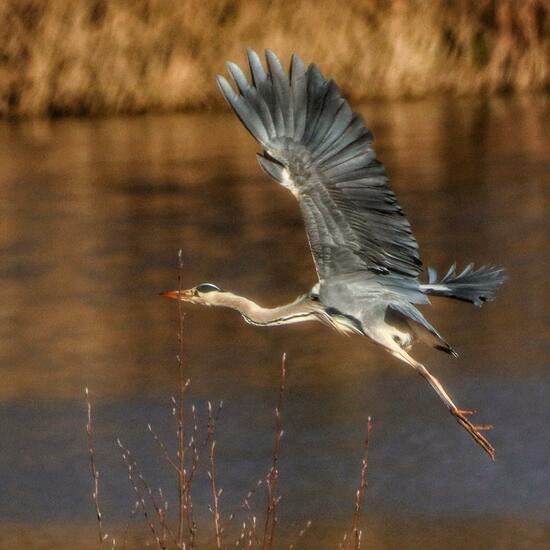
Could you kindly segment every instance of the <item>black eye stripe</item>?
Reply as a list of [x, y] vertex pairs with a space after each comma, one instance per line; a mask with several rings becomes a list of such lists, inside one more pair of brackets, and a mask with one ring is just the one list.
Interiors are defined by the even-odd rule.
[[216, 291], [221, 292], [220, 288], [213, 284], [207, 283], [203, 283], [205, 284], [201, 284], [196, 287], [196, 290], [204, 294], [209, 292]]

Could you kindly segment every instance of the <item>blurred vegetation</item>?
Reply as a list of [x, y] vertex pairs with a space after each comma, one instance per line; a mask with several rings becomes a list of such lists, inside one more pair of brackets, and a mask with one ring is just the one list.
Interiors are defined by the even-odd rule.
[[244, 61], [244, 48], [271, 48], [285, 60], [295, 50], [308, 62], [317, 62], [325, 73], [336, 79], [345, 93], [354, 100], [370, 98], [418, 97], [438, 93], [465, 94], [546, 91], [550, 90], [550, 0], [351, 0], [345, 4], [322, 0], [304, 0], [300, 2], [217, 0], [3, 0], [0, 4], [0, 115], [94, 114], [192, 109], [222, 105], [213, 76], [224, 70], [223, 60]]

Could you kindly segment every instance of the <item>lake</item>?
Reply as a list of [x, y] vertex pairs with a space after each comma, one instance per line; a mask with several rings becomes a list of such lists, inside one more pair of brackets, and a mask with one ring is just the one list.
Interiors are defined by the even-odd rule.
[[[242, 520], [241, 499], [270, 468], [281, 355], [287, 353], [287, 387], [283, 411], [284, 435], [281, 444], [278, 544], [286, 549], [309, 519], [313, 523], [296, 547], [334, 549], [352, 520], [368, 416], [372, 417], [365, 510], [361, 521], [366, 548], [548, 548], [550, 533], [550, 250], [550, 97], [528, 96], [518, 98], [452, 99], [366, 104], [360, 109], [375, 135], [374, 145], [418, 239], [424, 263], [443, 271], [453, 262], [505, 265], [509, 279], [495, 301], [479, 309], [467, 304], [436, 299], [424, 313], [460, 354], [459, 360], [418, 345], [414, 354], [440, 378], [459, 405], [478, 409], [477, 420], [495, 425], [489, 436], [498, 454], [494, 464], [446, 412], [428, 385], [409, 368], [363, 338], [346, 338], [316, 323], [267, 328], [246, 325], [235, 311], [185, 306], [184, 351], [185, 375], [191, 379], [186, 402], [197, 406], [200, 433], [204, 433], [206, 402], [225, 402], [216, 430], [217, 482], [223, 489], [220, 504], [228, 543], [233, 543]], [[178, 250], [182, 250], [182, 285], [186, 288], [207, 281], [270, 306], [291, 301], [316, 281], [299, 210], [293, 196], [262, 174], [255, 160], [256, 144], [231, 114], [209, 113], [108, 118], [5, 121], [0, 124], [0, 364], [2, 379], [0, 387], [0, 546], [26, 548], [97, 547], [86, 431], [85, 387], [89, 388], [93, 408], [94, 442], [105, 531], [122, 541], [125, 524], [136, 547], [152, 537], [139, 512], [129, 521], [135, 498], [116, 438], [132, 451], [152, 489], [162, 488], [172, 516], [177, 508], [177, 486], [172, 472], [148, 430], [147, 423], [173, 450], [175, 433], [171, 396], [178, 394], [178, 306], [157, 294], [178, 287]], [[203, 534], [211, 533], [208, 505], [210, 498], [205, 461], [195, 483], [194, 506]], [[254, 513], [262, 518], [266, 498], [261, 487], [254, 498]]]

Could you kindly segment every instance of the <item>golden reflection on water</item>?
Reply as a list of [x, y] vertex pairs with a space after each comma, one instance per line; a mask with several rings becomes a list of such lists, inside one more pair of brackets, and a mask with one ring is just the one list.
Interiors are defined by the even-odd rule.
[[[314, 283], [314, 273], [299, 213], [292, 197], [267, 180], [255, 165], [253, 141], [227, 117], [211, 115], [6, 123], [0, 127], [3, 271], [0, 358], [5, 369], [0, 399], [75, 397], [85, 380], [102, 380], [107, 394], [140, 392], [152, 382], [159, 388], [169, 385], [176, 310], [156, 297], [159, 291], [175, 287], [177, 249], [182, 247], [185, 265], [184, 286], [210, 280], [269, 304], [291, 299]], [[549, 299], [546, 209], [548, 205], [547, 100], [535, 100], [443, 101], [374, 106], [364, 110], [375, 132], [375, 144], [417, 234], [426, 263], [443, 269], [454, 260], [506, 265], [512, 278], [495, 303], [478, 312], [456, 304], [436, 303], [429, 315], [455, 345], [470, 354], [481, 349], [492, 358], [483, 368], [514, 373], [509, 354], [512, 343], [531, 342], [516, 351], [525, 357], [521, 368], [536, 371], [542, 366], [532, 340]], [[368, 345], [348, 342], [316, 325], [261, 331], [244, 325], [233, 313], [192, 310], [186, 328], [191, 357], [202, 364], [200, 342], [206, 338], [220, 351], [240, 341], [240, 373], [252, 384], [262, 375], [252, 365], [278, 342], [296, 354], [292, 341], [307, 336], [315, 350], [316, 378], [345, 356], [347, 364], [387, 361]], [[301, 359], [308, 361], [306, 350], [298, 350]]]
[[[549, 413], [544, 387], [548, 382], [550, 343], [543, 330], [548, 323], [550, 297], [548, 239], [550, 109], [547, 97], [521, 99], [449, 100], [369, 105], [362, 109], [375, 134], [375, 145], [417, 235], [425, 263], [443, 270], [454, 261], [505, 265], [510, 279], [495, 302], [479, 310], [459, 303], [434, 302], [427, 315], [461, 354], [458, 361], [421, 348], [417, 352], [466, 404], [474, 403], [496, 427], [495, 436], [502, 460], [491, 469], [445, 416], [421, 381], [366, 341], [343, 338], [316, 324], [260, 329], [246, 325], [234, 312], [189, 307], [185, 325], [185, 351], [194, 394], [234, 403], [223, 442], [231, 459], [241, 466], [243, 448], [271, 443], [256, 442], [271, 419], [271, 405], [262, 400], [276, 386], [278, 357], [286, 350], [289, 358], [288, 484], [299, 486], [288, 509], [312, 508], [322, 521], [346, 508], [355, 473], [323, 471], [322, 464], [354, 463], [365, 414], [375, 415], [377, 440], [373, 453], [372, 534], [384, 548], [398, 547], [398, 537], [406, 537], [414, 548], [439, 548], [440, 541], [462, 536], [468, 542], [455, 548], [481, 548], [500, 533], [519, 533], [535, 547], [545, 534], [540, 522], [530, 525], [520, 513], [550, 505], [543, 488], [550, 481], [540, 460], [550, 449], [542, 438]], [[0, 398], [7, 435], [2, 466], [8, 498], [0, 507], [6, 522], [0, 537], [21, 536], [17, 521], [29, 521], [29, 498], [42, 518], [38, 495], [53, 491], [39, 475], [28, 494], [19, 488], [19, 477], [46, 469], [67, 491], [61, 495], [79, 503], [62, 509], [54, 503], [51, 522], [87, 518], [88, 494], [85, 465], [70, 466], [84, 446], [76, 416], [84, 385], [123, 423], [137, 402], [140, 423], [157, 413], [157, 401], [175, 392], [177, 307], [157, 294], [177, 286], [177, 250], [183, 250], [183, 286], [209, 281], [269, 305], [289, 301], [312, 285], [316, 277], [295, 199], [261, 173], [254, 158], [256, 146], [233, 117], [207, 114], [103, 119], [5, 122], [0, 125], [0, 246], [3, 252], [0, 279]], [[394, 530], [396, 516], [428, 513], [426, 534], [420, 520], [399, 520], [401, 527]], [[82, 484], [72, 489], [63, 476], [70, 470]], [[459, 518], [511, 517], [480, 524]], [[116, 438], [115, 428], [105, 423], [103, 437]], [[375, 515], [391, 509], [394, 523]], [[63, 418], [63, 437], [53, 419]], [[323, 495], [334, 495], [324, 512]], [[308, 480], [314, 463], [319, 478]], [[19, 471], [22, 454], [29, 470]], [[530, 428], [525, 427], [535, 415], [539, 420]], [[111, 510], [121, 505], [117, 495]], [[329, 527], [327, 537], [340, 529]]]

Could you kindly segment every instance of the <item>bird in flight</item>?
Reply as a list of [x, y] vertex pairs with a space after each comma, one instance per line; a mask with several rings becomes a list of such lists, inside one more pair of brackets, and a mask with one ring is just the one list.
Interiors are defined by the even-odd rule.
[[306, 69], [300, 57], [293, 54], [288, 75], [273, 51], [266, 50], [267, 71], [256, 52], [247, 50], [251, 82], [236, 64], [228, 62], [227, 68], [234, 82], [235, 90], [223, 76], [216, 77], [222, 93], [233, 111], [264, 150], [257, 156], [261, 168], [272, 178], [291, 192], [299, 203], [319, 280], [309, 292], [288, 304], [273, 308], [265, 308], [248, 299], [224, 290], [214, 284], [204, 283], [190, 289], [164, 293], [167, 297], [198, 304], [227, 307], [239, 311], [247, 322], [259, 326], [269, 326], [316, 320], [342, 333], [367, 336], [397, 358], [411, 366], [429, 383], [454, 417], [493, 460], [496, 451], [482, 432], [491, 427], [475, 425], [469, 419], [473, 411], [457, 407], [437, 378], [409, 354], [413, 344], [419, 341], [456, 357], [456, 353], [415, 306], [429, 303], [429, 297], [434, 296], [466, 301], [479, 306], [495, 297], [496, 289], [504, 282], [503, 269], [488, 267], [474, 268], [472, 264], [459, 272], [454, 264], [441, 279], [432, 268], [428, 268], [425, 283], [420, 280], [423, 270], [417, 243], [409, 223], [388, 184], [388, 177], [372, 146], [372, 134], [359, 114], [353, 111], [333, 80], [326, 79], [314, 63]]

